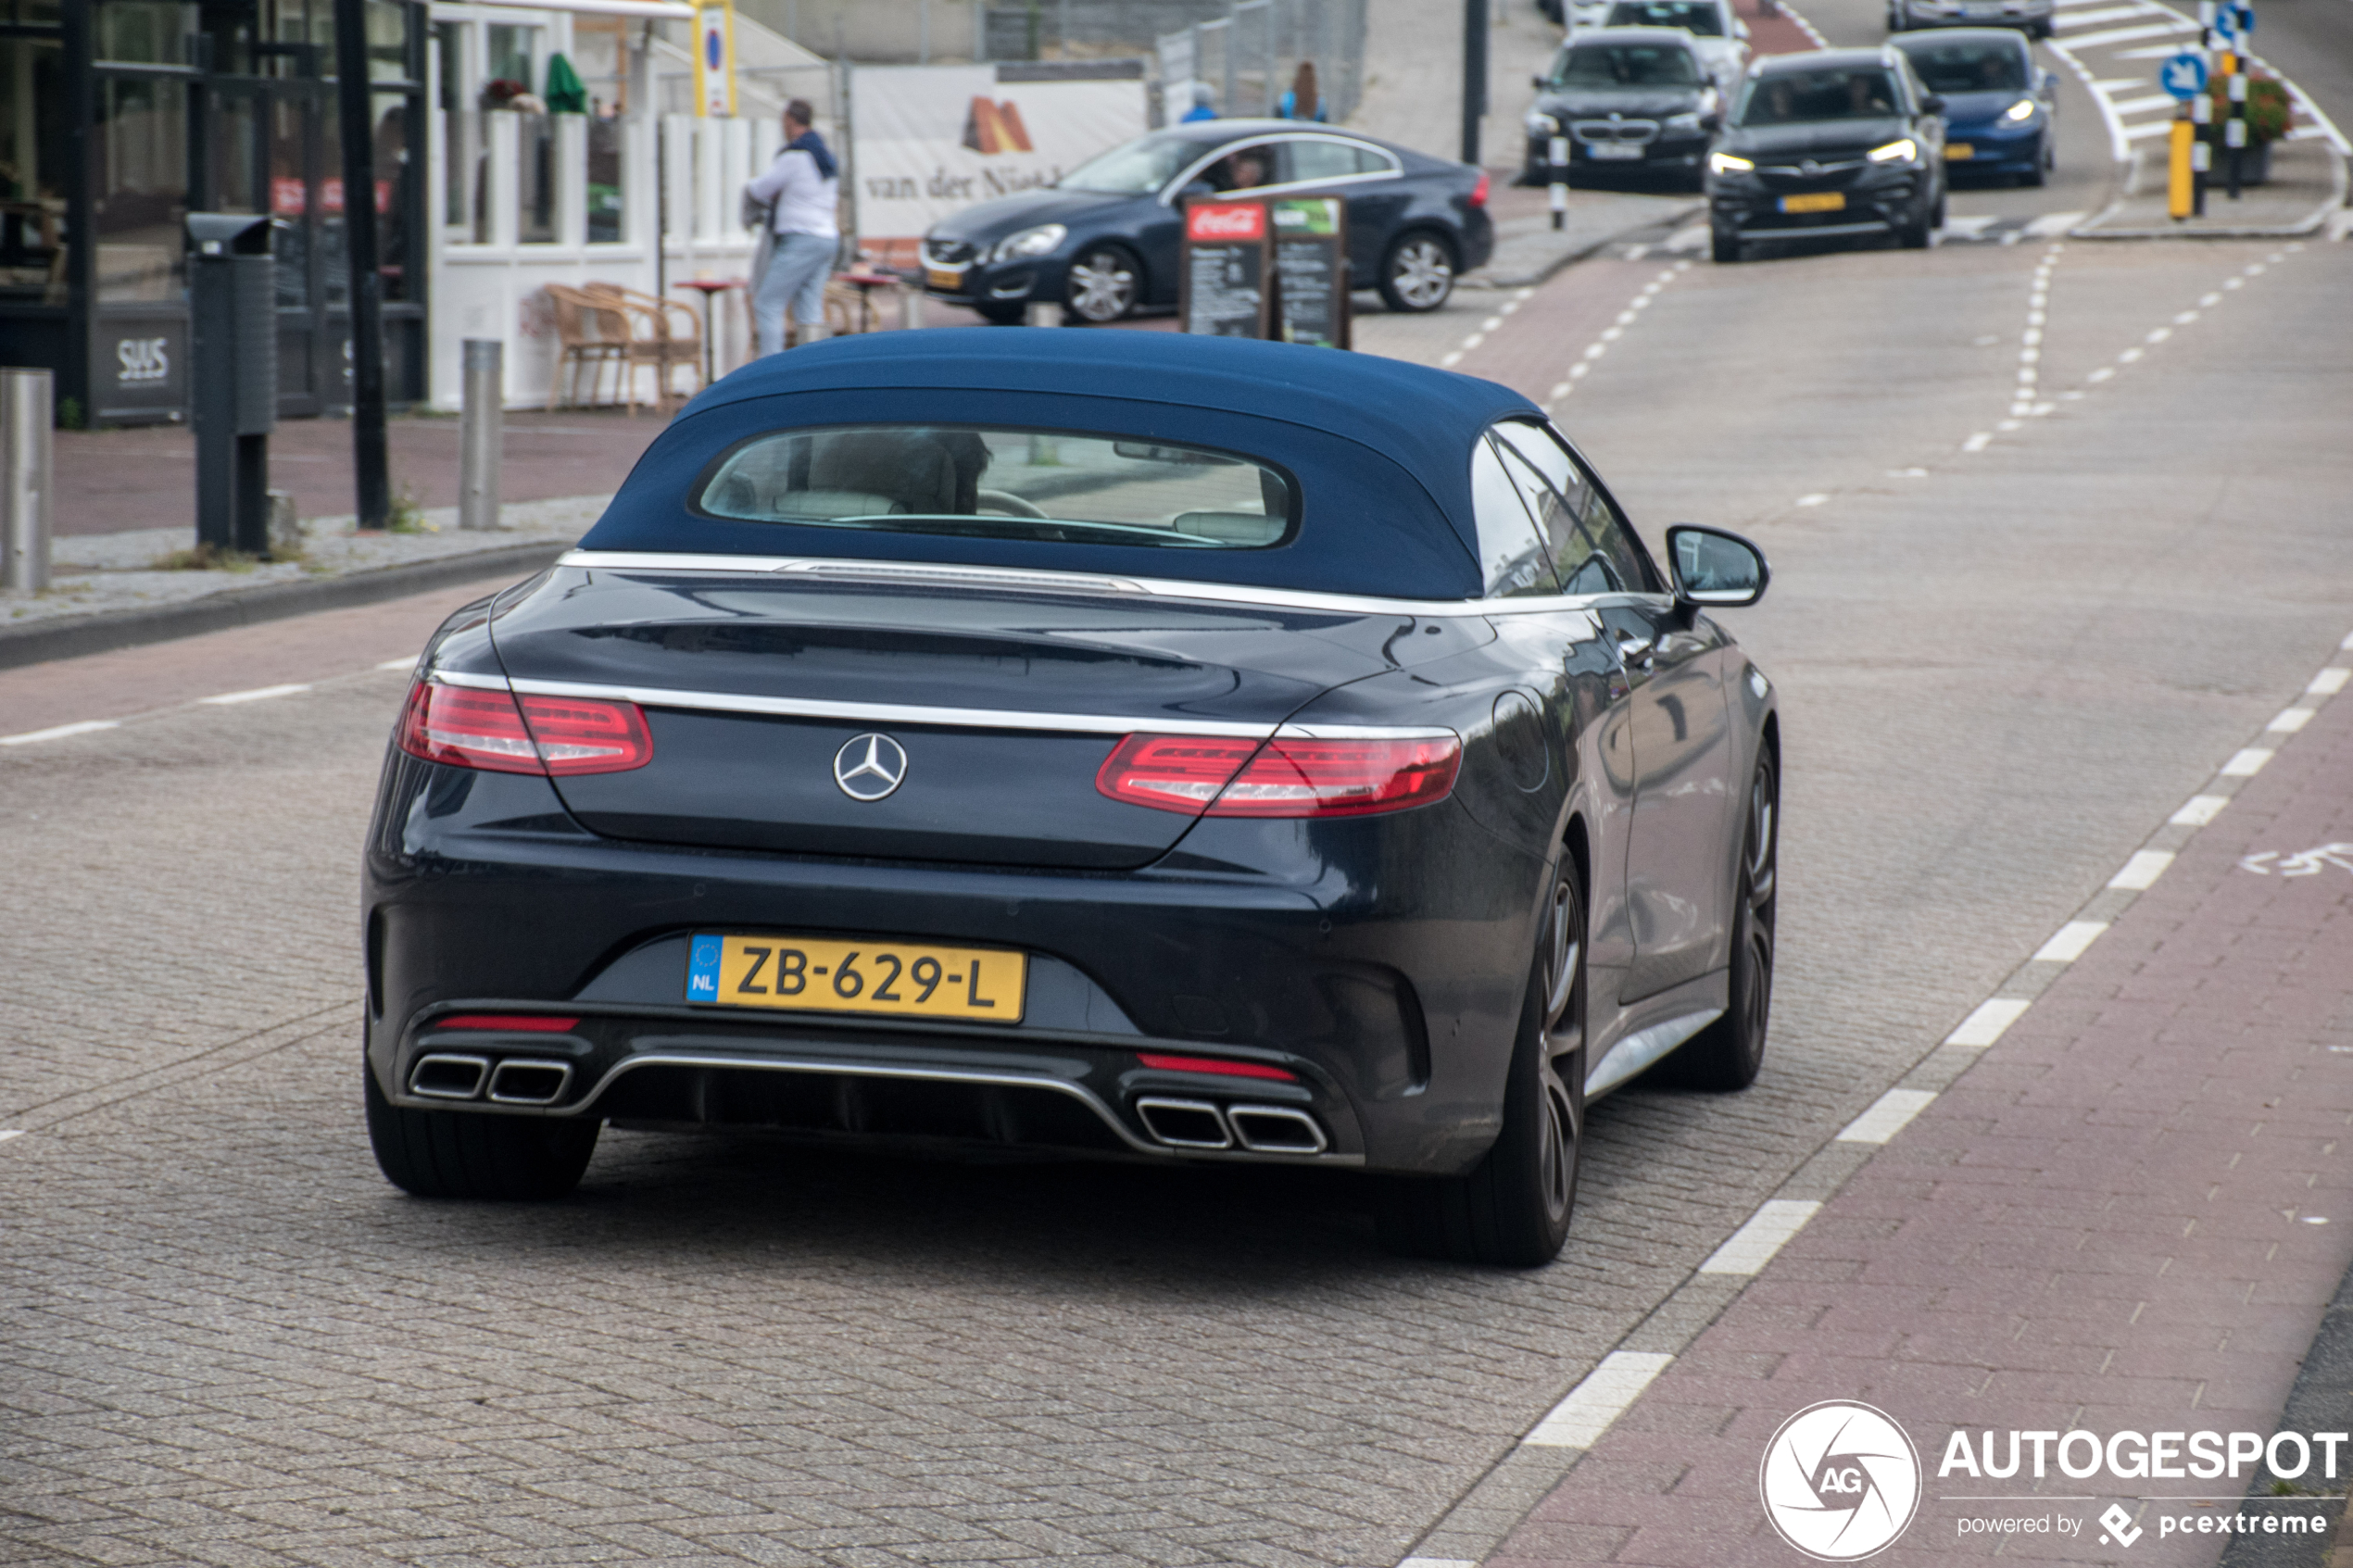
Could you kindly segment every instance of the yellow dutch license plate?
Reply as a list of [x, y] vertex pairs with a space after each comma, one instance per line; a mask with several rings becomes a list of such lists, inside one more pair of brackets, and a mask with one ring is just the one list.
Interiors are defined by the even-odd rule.
[[1846, 205], [1843, 193], [1830, 192], [1789, 195], [1780, 198], [1780, 209], [1785, 213], [1830, 212], [1843, 210]]
[[1947, 160], [1956, 161], [1971, 159], [1974, 156], [1973, 144], [1947, 143], [1944, 148], [1944, 156]]
[[1026, 957], [1024, 952], [794, 936], [701, 933], [691, 939], [686, 992], [688, 1002], [780, 1010], [931, 1017], [1008, 1023], [1020, 1022], [1026, 999]]
[[961, 286], [963, 278], [960, 272], [936, 268], [927, 268], [925, 274], [927, 284], [932, 288], [951, 291]]

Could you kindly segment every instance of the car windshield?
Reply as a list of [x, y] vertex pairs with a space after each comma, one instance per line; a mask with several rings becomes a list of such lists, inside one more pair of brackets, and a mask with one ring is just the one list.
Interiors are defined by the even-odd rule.
[[1875, 68], [1835, 68], [1811, 70], [1790, 70], [1748, 80], [1734, 119], [1740, 126], [1761, 126], [1852, 119], [1882, 118], [1894, 114], [1901, 98], [1888, 71]]
[[727, 456], [702, 484], [696, 502], [706, 514], [733, 520], [1003, 540], [1200, 549], [1255, 549], [1283, 543], [1298, 512], [1292, 483], [1277, 470], [1234, 455], [1140, 438], [976, 425], [853, 425], [777, 433], [750, 439]]
[[1905, 52], [1929, 91], [1942, 94], [1995, 91], [2009, 92], [2023, 91], [2028, 84], [2025, 51], [2010, 40], [1951, 40], [1928, 42], [1906, 46]]
[[1201, 144], [1189, 137], [1162, 134], [1145, 136], [1097, 156], [1059, 180], [1057, 188], [1103, 194], [1136, 194], [1157, 193], [1168, 180], [1202, 151]]
[[1555, 63], [1550, 82], [1560, 87], [1655, 86], [1695, 86], [1701, 78], [1689, 49], [1670, 44], [1589, 44], [1563, 49]]
[[1725, 31], [1720, 12], [1714, 0], [1621, 0], [1611, 8], [1606, 25], [1615, 27], [1645, 26], [1680, 29], [1703, 37], [1721, 37]]

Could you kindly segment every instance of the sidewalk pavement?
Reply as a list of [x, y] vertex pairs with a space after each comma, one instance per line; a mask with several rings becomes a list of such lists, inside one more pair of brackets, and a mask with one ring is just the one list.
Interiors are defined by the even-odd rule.
[[2228, 198], [2219, 173], [2208, 188], [2203, 215], [2176, 221], [2169, 216], [2168, 155], [2160, 139], [2145, 140], [2134, 148], [2120, 193], [2103, 211], [2071, 232], [2074, 237], [2103, 239], [2284, 237], [2313, 233], [2347, 203], [2347, 161], [2325, 138], [2315, 137], [2274, 143], [2271, 151], [2270, 176], [2262, 184], [2244, 186], [2239, 201]]
[[[1425, 1559], [1479, 1556], [1492, 1568], [1605, 1562], [1676, 1567], [1800, 1562], [1770, 1529], [1759, 1500], [1759, 1462], [1780, 1424], [1819, 1399], [1868, 1401], [1905, 1426], [1924, 1465], [1919, 1515], [1880, 1562], [1905, 1565], [2001, 1555], [2050, 1561], [2212, 1565], [2232, 1537], [2180, 1532], [2182, 1518], [2337, 1512], [2347, 1478], [2304, 1474], [2277, 1495], [2258, 1465], [2219, 1481], [1939, 1476], [1951, 1433], [2026, 1432], [2272, 1431], [2353, 1251], [2353, 699], [2330, 700], [2353, 663], [2349, 650], [2137, 854], [2100, 895], [1985, 1006], [1791, 1183], [1731, 1270], [1698, 1273], [1612, 1359], [1640, 1390], [1570, 1433], [1583, 1455], [1498, 1550], [1466, 1539], [1425, 1541]], [[1962, 1534], [1963, 1518], [2079, 1519], [2081, 1534]], [[2114, 1503], [2131, 1515], [2132, 1547], [2108, 1539], [2097, 1517]]]

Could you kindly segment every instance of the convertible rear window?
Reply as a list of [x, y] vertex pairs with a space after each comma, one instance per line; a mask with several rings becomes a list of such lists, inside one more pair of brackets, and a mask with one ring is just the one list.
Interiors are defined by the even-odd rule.
[[1271, 547], [1289, 539], [1300, 508], [1292, 480], [1271, 466], [1235, 455], [1151, 439], [980, 425], [850, 425], [774, 433], [742, 443], [713, 466], [698, 487], [694, 504], [706, 514], [730, 520], [1014, 541], [1231, 550]]

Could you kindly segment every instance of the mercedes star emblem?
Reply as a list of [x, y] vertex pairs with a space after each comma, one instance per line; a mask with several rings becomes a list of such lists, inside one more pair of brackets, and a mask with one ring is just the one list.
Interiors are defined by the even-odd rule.
[[1820, 167], [1817, 160], [1810, 158], [1806, 158], [1802, 161], [1800, 167], [1803, 172], [1809, 176], [1818, 174]]
[[889, 736], [869, 733], [855, 736], [842, 746], [834, 759], [833, 771], [837, 786], [851, 798], [865, 802], [879, 800], [894, 793], [904, 780], [908, 759], [902, 747]]

